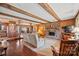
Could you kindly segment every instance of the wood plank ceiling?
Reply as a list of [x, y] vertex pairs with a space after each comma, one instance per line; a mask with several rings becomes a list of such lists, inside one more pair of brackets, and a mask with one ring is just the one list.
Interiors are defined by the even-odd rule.
[[1, 6], [11, 10], [18, 12], [22, 14], [27, 15], [34, 18], [47, 22], [50, 22], [38, 16], [28, 12], [23, 10], [11, 5], [4, 3], [3, 3], [1, 4], [0, 5]]
[[[21, 3], [13, 3], [15, 4], [9, 3], [11, 4], [4, 3], [0, 3], [0, 8], [4, 10], [0, 10], [0, 15], [1, 15], [14, 18], [20, 19], [28, 21], [30, 21], [31, 23], [35, 22], [33, 23], [48, 23], [56, 21], [58, 21], [62, 20], [60, 16], [62, 13], [62, 11], [61, 14], [57, 14], [60, 13], [60, 12], [57, 12], [63, 10], [69, 12], [73, 11], [72, 12], [71, 14], [67, 14], [70, 16], [70, 15], [74, 17], [72, 18], [76, 17], [77, 11], [79, 10], [79, 6], [78, 8], [79, 4], [73, 4], [73, 7], [72, 4], [67, 4], [69, 5], [66, 4], [55, 4], [41, 3], [35, 4], [37, 3], [32, 4], [34, 3], [23, 3], [25, 4]], [[69, 9], [65, 10], [64, 9], [65, 7], [69, 8], [69, 6], [71, 7], [69, 11]], [[58, 8], [62, 6], [62, 9], [58, 9]], [[63, 16], [65, 14], [63, 11]], [[11, 14], [9, 11], [12, 11]], [[8, 10], [8, 11], [7, 13], [6, 10]], [[66, 5], [68, 6], [63, 6]], [[66, 14], [65, 16], [67, 16]], [[3, 9], [4, 8], [6, 9]], [[28, 16], [30, 17], [27, 17]]]
[[16, 16], [12, 15], [0, 12], [0, 15], [3, 15], [12, 17], [25, 20], [32, 22], [40, 23], [42, 23], [37, 21], [26, 19], [27, 18], [23, 18]]
[[55, 19], [59, 21], [61, 19], [59, 17], [52, 8], [50, 4], [46, 3], [39, 3], [39, 5], [43, 8], [50, 14], [54, 17], [57, 18]]

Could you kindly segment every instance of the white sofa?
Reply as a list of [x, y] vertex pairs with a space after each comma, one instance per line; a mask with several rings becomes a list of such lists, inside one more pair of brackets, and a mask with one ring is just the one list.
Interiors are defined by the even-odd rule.
[[44, 38], [38, 38], [38, 34], [36, 33], [23, 33], [22, 36], [23, 34], [24, 41], [29, 43], [38, 48], [44, 46]]

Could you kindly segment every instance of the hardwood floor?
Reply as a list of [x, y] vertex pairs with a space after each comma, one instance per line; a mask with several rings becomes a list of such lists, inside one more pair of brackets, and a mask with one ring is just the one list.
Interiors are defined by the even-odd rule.
[[8, 41], [7, 44], [8, 45], [7, 52], [7, 56], [42, 56], [44, 55], [38, 54], [36, 53], [31, 50], [27, 47], [23, 46], [22, 40], [16, 40], [12, 41]]

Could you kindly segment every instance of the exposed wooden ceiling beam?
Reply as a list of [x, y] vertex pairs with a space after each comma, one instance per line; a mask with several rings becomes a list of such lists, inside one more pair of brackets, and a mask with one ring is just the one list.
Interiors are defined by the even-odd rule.
[[78, 15], [79, 13], [79, 11], [78, 11], [74, 18], [75, 20]]
[[12, 15], [5, 13], [0, 12], [0, 15], [2, 15], [15, 18], [24, 20], [37, 23], [42, 23], [37, 21], [36, 21], [24, 18]]
[[[20, 22], [24, 21], [20, 19], [16, 20], [17, 19], [12, 19], [0, 17], [0, 19], [3, 19], [9, 21], [13, 20], [11, 21], [19, 22], [20, 20]], [[26, 21], [23, 23], [29, 23], [30, 24], [32, 22], [26, 22]], [[2, 20], [2, 21], [3, 21], [3, 20]]]
[[5, 8], [9, 9], [22, 14], [35, 18], [39, 20], [40, 20], [47, 22], [51, 22], [38, 16], [28, 12], [16, 7], [9, 4], [4, 3], [0, 3], [0, 7], [1, 6]]
[[37, 3], [44, 9], [57, 20], [60, 21], [61, 19], [59, 17], [52, 8], [48, 3]]

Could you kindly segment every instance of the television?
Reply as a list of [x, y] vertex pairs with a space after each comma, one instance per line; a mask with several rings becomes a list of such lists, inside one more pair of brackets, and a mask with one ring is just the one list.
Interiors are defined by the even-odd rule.
[[64, 31], [64, 32], [69, 33], [71, 32], [70, 27], [71, 26], [65, 26], [63, 27]]
[[51, 36], [55, 36], [55, 32], [49, 32], [50, 37]]

